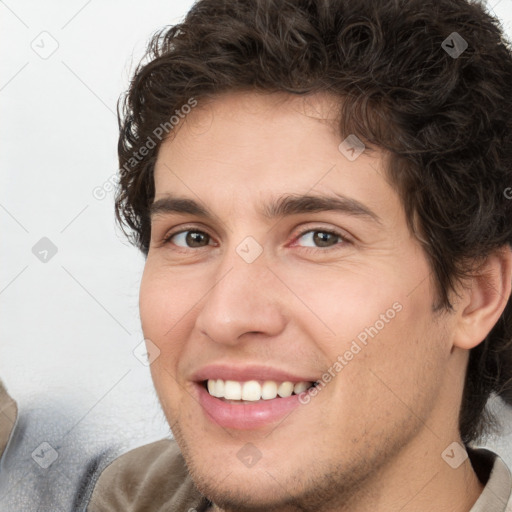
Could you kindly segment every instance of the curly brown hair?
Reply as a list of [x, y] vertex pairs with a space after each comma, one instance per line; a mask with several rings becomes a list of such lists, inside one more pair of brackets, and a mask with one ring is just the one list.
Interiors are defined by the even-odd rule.
[[[151, 232], [149, 208], [154, 198], [153, 171], [163, 132], [171, 133], [168, 118], [188, 103], [232, 90], [251, 90], [304, 95], [327, 91], [342, 104], [339, 125], [341, 133], [351, 134], [390, 153], [388, 177], [400, 193], [411, 232], [418, 238], [430, 263], [438, 293], [435, 310], [452, 309], [448, 294], [459, 280], [475, 271], [475, 265], [496, 249], [512, 245], [512, 201], [505, 192], [512, 183], [512, 52], [498, 21], [489, 15], [482, 4], [459, 0], [200, 0], [193, 6], [182, 23], [162, 29], [152, 37], [145, 55], [119, 105], [120, 139], [118, 144], [120, 175], [115, 205], [117, 220], [131, 241], [147, 256]], [[490, 396], [498, 395], [512, 405], [512, 302], [509, 298], [506, 309], [488, 336], [471, 351], [459, 420], [462, 439], [466, 444], [480, 439], [497, 422], [485, 406]]]

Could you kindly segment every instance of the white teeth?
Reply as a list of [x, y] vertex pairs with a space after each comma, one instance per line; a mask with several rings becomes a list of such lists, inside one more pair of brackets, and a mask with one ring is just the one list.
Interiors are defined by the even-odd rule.
[[305, 391], [310, 387], [310, 383], [306, 382], [299, 382], [294, 385], [293, 392], [297, 395]]
[[261, 384], [259, 381], [255, 380], [240, 382], [230, 380], [214, 379], [207, 380], [207, 388], [210, 395], [219, 398], [224, 398], [228, 400], [249, 401], [270, 400], [279, 397], [285, 398], [290, 396], [295, 393], [296, 395], [305, 391], [314, 384], [305, 381], [294, 383], [287, 381], [279, 383], [275, 381], [265, 381]]
[[294, 386], [292, 382], [287, 381], [280, 384], [277, 391], [278, 395], [283, 398], [291, 396], [293, 392], [294, 388]]
[[223, 380], [222, 379], [218, 379], [215, 381], [215, 393], [217, 393], [212, 396], [219, 397], [219, 398], [224, 396], [225, 388], [225, 384]]
[[261, 387], [258, 382], [253, 380], [254, 381], [248, 381], [243, 383], [242, 390], [242, 394], [241, 396], [242, 400], [255, 401], [259, 400], [261, 397]]
[[276, 382], [272, 381], [265, 381], [263, 384], [261, 392], [261, 398], [265, 400], [273, 399], [277, 397], [277, 386]]
[[242, 395], [242, 388], [241, 383], [235, 381], [227, 380], [224, 387], [224, 398], [231, 400], [240, 400]]

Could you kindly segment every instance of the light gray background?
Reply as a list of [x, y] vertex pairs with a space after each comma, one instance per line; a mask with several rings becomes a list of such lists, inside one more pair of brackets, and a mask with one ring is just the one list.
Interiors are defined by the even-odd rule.
[[[138, 288], [144, 260], [137, 250], [129, 245], [115, 226], [111, 191], [102, 201], [93, 196], [93, 190], [107, 182], [117, 170], [116, 144], [117, 138], [116, 103], [144, 49], [148, 37], [160, 27], [178, 22], [193, 2], [170, 0], [135, 2], [86, 0], [40, 2], [12, 0], [0, 3], [0, 47], [4, 50], [0, 65], [0, 119], [1, 155], [0, 219], [2, 230], [0, 277], [0, 376], [22, 407], [58, 407], [70, 428], [80, 423], [95, 425], [114, 439], [127, 439], [133, 446], [167, 435], [168, 428], [158, 405], [147, 368], [132, 353], [143, 338], [138, 317]], [[512, 0], [491, 0], [490, 5], [512, 35]], [[58, 252], [44, 264], [32, 253], [33, 246], [44, 236], [51, 240]], [[512, 466], [511, 413], [506, 417], [508, 438], [494, 440], [489, 444], [500, 451]]]

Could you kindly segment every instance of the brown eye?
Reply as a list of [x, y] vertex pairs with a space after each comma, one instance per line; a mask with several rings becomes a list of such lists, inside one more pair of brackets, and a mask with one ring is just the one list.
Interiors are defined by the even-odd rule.
[[307, 247], [311, 247], [315, 248], [328, 247], [326, 248], [332, 247], [336, 245], [341, 241], [345, 241], [344, 237], [337, 233], [326, 230], [308, 230], [299, 235], [297, 239], [297, 244], [300, 239], [307, 243], [299, 244]]
[[208, 246], [210, 241], [210, 236], [206, 233], [201, 231], [193, 230], [187, 230], [172, 234], [166, 240], [166, 242], [171, 242], [176, 245], [180, 247], [190, 248], [194, 248]]

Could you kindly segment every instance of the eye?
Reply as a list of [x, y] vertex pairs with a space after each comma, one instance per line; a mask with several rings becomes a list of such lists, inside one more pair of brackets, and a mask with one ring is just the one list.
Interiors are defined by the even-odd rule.
[[[341, 244], [350, 243], [348, 239], [340, 233], [332, 230], [319, 228], [305, 230], [298, 234], [291, 245], [296, 246], [301, 246], [308, 250], [328, 249], [333, 248]], [[212, 237], [204, 231], [190, 228], [169, 234], [163, 241], [163, 245], [171, 243], [175, 246], [187, 249], [195, 249], [205, 247], [212, 245]]]
[[303, 239], [303, 246], [314, 249], [335, 247], [337, 245], [341, 242], [348, 242], [348, 240], [341, 234], [337, 232], [325, 229], [310, 229], [299, 234], [296, 238], [293, 245], [297, 245], [300, 240]]
[[194, 230], [190, 229], [171, 234], [164, 239], [164, 243], [172, 243], [178, 247], [191, 248], [195, 248], [208, 246], [211, 239], [210, 235], [208, 233], [198, 230]]

